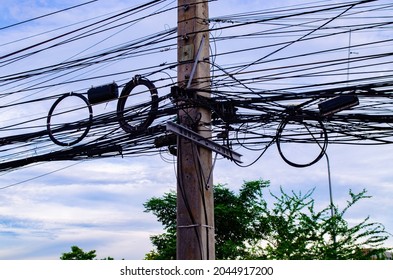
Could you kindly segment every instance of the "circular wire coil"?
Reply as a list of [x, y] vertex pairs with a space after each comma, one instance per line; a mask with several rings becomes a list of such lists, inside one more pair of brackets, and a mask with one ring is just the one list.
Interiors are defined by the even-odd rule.
[[[145, 129], [151, 125], [155, 118], [156, 113], [158, 108], [158, 93], [156, 88], [154, 84], [150, 81], [148, 79], [142, 78], [139, 76], [135, 76], [131, 81], [126, 84], [122, 91], [118, 101], [117, 108], [117, 113], [118, 121], [121, 127], [125, 132], [129, 133], [133, 133], [137, 131], [141, 131]], [[131, 125], [127, 119], [124, 115], [125, 111], [125, 107], [127, 99], [130, 95], [133, 89], [139, 85], [143, 85], [143, 86], [147, 87], [151, 95], [151, 106], [150, 111], [145, 119], [139, 123], [135, 125]]]
[[[327, 148], [328, 142], [328, 136], [326, 128], [320, 120], [317, 120], [318, 124], [321, 129], [321, 134], [323, 138], [323, 145], [317, 142], [318, 141], [314, 138], [321, 150], [317, 157], [313, 160], [310, 162], [303, 164], [297, 163], [290, 160], [285, 156], [281, 148], [281, 140], [282, 134], [285, 128], [290, 121], [294, 121], [290, 118], [285, 118], [280, 124], [277, 130], [276, 139], [276, 143], [278, 151], [283, 160], [288, 164], [294, 167], [301, 168], [308, 167], [318, 162], [325, 154]], [[306, 127], [306, 124], [302, 124], [305, 125]]]
[[[71, 92], [63, 95], [56, 100], [53, 104], [48, 113], [47, 120], [47, 129], [49, 137], [54, 143], [60, 146], [71, 146], [76, 144], [85, 138], [85, 137], [88, 133], [91, 127], [91, 125], [93, 118], [93, 112], [92, 107], [87, 98], [81, 94]], [[66, 98], [72, 96], [80, 98], [85, 104], [86, 104], [89, 111], [89, 119], [85, 128], [84, 132], [77, 138], [73, 141], [69, 142], [63, 142], [59, 140], [53, 135], [53, 131], [51, 127], [51, 119], [53, 115], [53, 113], [59, 103]], [[68, 126], [66, 125], [65, 124], [64, 129]], [[63, 131], [63, 128], [59, 129]]]

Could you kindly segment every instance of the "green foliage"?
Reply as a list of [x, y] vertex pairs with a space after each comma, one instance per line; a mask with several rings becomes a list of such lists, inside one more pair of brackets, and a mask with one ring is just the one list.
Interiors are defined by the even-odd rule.
[[176, 192], [165, 193], [162, 198], [152, 198], [144, 204], [145, 212], [152, 212], [163, 225], [166, 232], [162, 234], [151, 237], [151, 240], [157, 249], [157, 251], [152, 251], [146, 255], [145, 259], [158, 260], [171, 260], [176, 258]]
[[172, 191], [172, 192], [167, 193], [161, 198], [152, 198], [144, 204], [145, 212], [152, 212], [163, 225], [165, 229], [170, 229], [172, 228], [176, 229], [176, 193]]
[[[259, 214], [261, 205], [262, 189], [269, 186], [269, 181], [259, 181], [245, 182], [238, 196], [223, 185], [217, 185], [214, 190], [215, 210], [216, 246], [216, 255], [217, 259], [244, 259], [255, 258], [249, 248], [249, 244], [256, 244], [262, 237], [264, 233], [264, 223], [265, 219]], [[147, 254], [145, 258], [158, 260], [165, 259], [176, 259], [176, 195], [173, 191], [165, 194], [162, 198], [152, 198], [144, 204], [145, 212], [152, 212], [163, 225], [166, 232], [159, 235], [152, 236], [151, 240], [156, 249]]]
[[382, 224], [378, 223], [369, 222], [369, 216], [358, 224], [351, 227], [344, 217], [350, 207], [360, 200], [368, 197], [365, 190], [357, 194], [350, 192], [351, 200], [347, 201], [346, 207], [340, 212], [337, 207], [333, 207], [333, 217], [331, 214], [331, 208], [327, 207], [320, 211], [316, 211], [314, 207], [314, 201], [311, 197], [313, 191], [309, 192], [304, 195], [292, 192], [292, 195], [288, 195], [281, 189], [281, 196], [276, 196], [272, 195], [276, 200], [273, 210], [266, 209], [265, 214], [266, 218], [270, 220], [271, 231], [267, 239], [268, 243], [264, 249], [268, 259], [340, 259], [344, 260], [353, 259], [369, 259], [373, 256], [378, 256], [386, 250], [383, 246], [383, 242], [389, 238], [389, 234], [385, 230]]
[[266, 234], [266, 219], [262, 214], [261, 209], [266, 207], [266, 203], [263, 199], [262, 190], [269, 186], [269, 181], [258, 180], [244, 183], [238, 195], [221, 184], [216, 186], [214, 192], [215, 208], [216, 248], [216, 255], [217, 259], [249, 259], [258, 257], [250, 250], [250, 246], [255, 246]]
[[165, 233], [158, 235], [152, 236], [151, 239], [152, 243], [156, 246], [156, 251], [152, 251], [145, 256], [145, 259], [152, 260], [175, 260], [176, 258], [176, 230], [170, 229]]
[[[71, 252], [65, 253], [64, 252], [60, 258], [62, 260], [94, 260], [96, 257], [96, 251], [94, 250], [88, 251], [90, 252], [85, 252], [80, 248], [77, 246], [72, 246], [71, 248]], [[106, 258], [100, 260], [113, 260], [115, 259], [109, 256]]]
[[[270, 208], [262, 193], [271, 185], [269, 181], [257, 180], [246, 182], [242, 185], [238, 195], [223, 185], [218, 185], [214, 188], [216, 243], [216, 259], [223, 259], [314, 259], [369, 259], [376, 256], [382, 256], [387, 249], [382, 245], [389, 237], [382, 224], [370, 222], [368, 217], [358, 224], [350, 225], [345, 219], [345, 215], [352, 205], [363, 199], [368, 198], [365, 190], [356, 194], [350, 191], [350, 198], [343, 210], [329, 206], [319, 211], [314, 208], [313, 189], [305, 194], [292, 192], [288, 194], [281, 189], [280, 195], [269, 194], [274, 201]], [[146, 255], [145, 259], [176, 259], [176, 194], [172, 192], [166, 194], [161, 198], [152, 198], [145, 203], [145, 212], [152, 212], [163, 225], [166, 232], [162, 234], [150, 237], [155, 249]]]
[[96, 251], [94, 250], [88, 252], [84, 252], [82, 249], [77, 246], [72, 246], [71, 248], [71, 252], [65, 253], [64, 252], [60, 258], [62, 260], [93, 260], [96, 256]]

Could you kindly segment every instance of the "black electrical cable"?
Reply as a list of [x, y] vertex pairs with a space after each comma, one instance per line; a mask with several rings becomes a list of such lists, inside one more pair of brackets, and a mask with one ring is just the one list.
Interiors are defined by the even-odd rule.
[[[308, 167], [318, 162], [325, 154], [327, 148], [328, 142], [328, 135], [324, 125], [323, 125], [322, 121], [318, 120], [319, 128], [321, 129], [321, 133], [324, 139], [323, 144], [321, 148], [321, 152], [319, 153], [317, 157], [308, 163], [303, 164], [294, 162], [288, 159], [284, 154], [282, 150], [281, 144], [282, 138], [282, 134], [286, 127], [288, 123], [294, 121], [294, 118], [290, 117], [286, 117], [280, 124], [277, 129], [276, 144], [279, 153], [283, 160], [288, 164], [294, 167], [301, 168]], [[307, 123], [303, 122], [299, 122], [306, 127], [308, 131]], [[316, 143], [320, 145], [318, 142]], [[317, 141], [316, 139], [313, 140]]]
[[36, 20], [46, 17], [63, 12], [80, 7], [85, 5], [90, 4], [94, 2], [96, 2], [99, 0], [94, 0], [90, 1], [80, 4], [66, 8], [53, 12], [26, 20], [16, 23], [4, 27], [0, 27], [0, 31], [6, 29], [19, 25], [23, 24]]
[[[29, 157], [33, 154], [39, 155], [36, 160], [45, 161], [59, 159], [79, 160], [119, 155], [115, 146], [121, 145], [121, 156], [157, 155], [153, 139], [166, 131], [152, 129], [158, 125], [165, 126], [165, 121], [176, 116], [176, 110], [201, 106], [217, 113], [218, 117], [212, 125], [213, 131], [221, 131], [224, 126], [230, 127], [227, 140], [234, 147], [259, 151], [277, 137], [277, 129], [286, 117], [285, 107], [294, 103], [306, 104], [309, 120], [318, 114], [318, 103], [329, 98], [348, 93], [351, 89], [343, 86], [353, 83], [361, 103], [351, 112], [341, 112], [323, 120], [330, 138], [328, 143], [372, 145], [390, 144], [393, 136], [389, 124], [393, 123], [391, 95], [393, 89], [392, 78], [389, 74], [391, 53], [386, 52], [376, 53], [371, 47], [382, 47], [392, 40], [386, 35], [385, 40], [351, 45], [351, 50], [358, 51], [362, 47], [362, 53], [347, 59], [340, 58], [340, 52], [349, 52], [349, 46], [325, 47], [321, 50], [311, 50], [301, 54], [286, 54], [254, 64], [246, 71], [228, 77], [228, 73], [256, 61], [253, 57], [246, 62], [241, 53], [248, 55], [253, 51], [264, 51], [275, 46], [282, 47], [292, 41], [287, 39], [279, 42], [279, 37], [264, 45], [258, 45], [263, 36], [290, 36], [294, 34], [302, 35], [316, 28], [315, 23], [332, 18], [326, 11], [316, 12], [312, 17], [298, 14], [306, 9], [271, 14], [268, 21], [261, 22], [264, 18], [262, 13], [248, 12], [233, 18], [247, 26], [258, 24], [258, 32], [251, 32], [233, 28], [230, 35], [214, 39], [214, 48], [211, 85], [216, 90], [210, 92], [214, 97], [210, 103], [205, 100], [189, 102], [183, 107], [168, 103], [163, 106], [160, 101], [169, 101], [170, 97], [158, 98], [154, 121], [145, 129], [129, 135], [119, 128], [119, 118], [116, 111], [94, 117], [85, 140], [89, 140], [90, 146], [80, 145], [80, 149], [88, 148], [95, 152], [88, 155], [70, 146], [59, 153], [49, 154], [60, 150], [44, 136], [46, 131], [33, 131], [40, 128], [39, 119], [30, 118], [27, 122], [21, 123], [16, 120], [0, 130], [10, 136], [4, 137], [0, 161], [5, 162]], [[58, 85], [129, 73], [134, 70], [105, 73], [92, 78], [91, 71], [108, 64], [158, 52], [162, 49], [173, 47], [174, 33], [161, 32], [156, 39], [153, 34], [87, 56], [62, 63], [3, 76], [1, 86], [14, 86], [10, 92], [2, 91], [2, 97], [12, 99], [12, 94], [50, 88]], [[373, 16], [372, 21], [355, 23], [361, 19], [360, 13], [366, 13], [369, 8], [376, 9], [379, 5], [369, 5], [341, 17], [348, 27], [358, 32], [375, 31], [392, 24], [388, 18]], [[123, 117], [137, 126], [151, 116], [151, 107], [153, 102], [150, 100], [141, 104], [124, 105]], [[342, 26], [332, 24], [322, 28], [306, 42], [317, 43], [326, 38], [348, 34], [348, 30], [341, 31]], [[80, 121], [55, 129], [56, 139], [61, 140], [76, 134], [76, 128], [84, 129], [87, 121]], [[153, 77], [164, 70], [172, 70], [178, 64], [174, 62], [140, 68], [143, 77], [151, 77], [156, 81], [164, 81]], [[280, 141], [310, 143], [315, 143], [315, 135], [305, 133], [301, 135], [285, 133], [289, 126], [284, 126]], [[2, 107], [15, 110], [24, 104], [43, 103], [55, 96], [35, 97], [29, 95], [27, 101], [15, 100]], [[226, 48], [226, 52], [220, 52], [221, 44], [237, 38], [251, 42], [236, 50]], [[238, 110], [233, 118], [219, 111], [216, 105], [231, 102]], [[356, 79], [341, 79], [346, 63], [351, 63], [351, 72]], [[71, 39], [80, 40], [85, 36], [105, 30], [107, 26], [101, 26], [99, 30], [90, 29], [87, 33], [77, 34]], [[49, 78], [45, 77], [46, 82], [42, 83], [44, 75], [60, 73], [49, 85]], [[220, 26], [233, 25], [230, 21], [214, 26], [211, 30], [224, 31]], [[277, 83], [276, 90], [264, 90], [268, 82]], [[230, 64], [222, 63], [221, 59], [237, 58]], [[78, 77], [65, 80], [66, 74], [77, 73]], [[300, 84], [292, 86], [286, 83], [292, 79]], [[159, 88], [165, 89], [175, 84], [172, 82]], [[79, 75], [82, 71], [89, 76], [84, 79]], [[32, 77], [37, 77], [36, 84], [32, 87]], [[15, 162], [8, 165], [17, 169]], [[129, 24], [134, 19], [125, 19]], [[286, 18], [272, 19], [286, 15]], [[378, 65], [387, 69], [378, 69]], [[337, 79], [330, 79], [334, 74]], [[321, 81], [324, 77], [330, 80]], [[386, 81], [379, 84], [375, 81]], [[199, 91], [210, 91], [206, 88]], [[328, 12], [337, 12], [333, 9]]]
[[[118, 101], [117, 108], [117, 115], [119, 123], [121, 127], [125, 132], [129, 133], [133, 133], [137, 131], [144, 130], [151, 125], [155, 118], [157, 112], [158, 106], [158, 93], [156, 88], [154, 84], [147, 79], [143, 78], [140, 76], [135, 76], [131, 81], [126, 84], [122, 91]], [[125, 110], [126, 102], [128, 98], [134, 89], [140, 85], [147, 87], [149, 92], [151, 96], [151, 100], [150, 109], [146, 118], [139, 123], [131, 125], [129, 117], [125, 116]]]
[[[88, 133], [90, 129], [93, 118], [93, 112], [92, 107], [86, 97], [81, 94], [71, 92], [62, 96], [55, 101], [51, 107], [48, 113], [47, 120], [47, 131], [50, 139], [56, 144], [60, 146], [71, 146], [76, 144], [83, 140]], [[84, 125], [78, 124], [78, 128], [84, 127], [84, 130], [82, 134], [74, 140], [68, 142], [64, 142], [55, 137], [54, 132], [58, 131], [60, 128], [52, 129], [51, 119], [54, 115], [53, 113], [59, 103], [66, 98], [71, 96], [78, 97], [85, 103], [88, 109], [89, 113], [88, 121], [86, 121]], [[69, 129], [67, 128], [71, 125], [67, 124], [62, 126], [60, 130]]]
[[[142, 4], [135, 8], [131, 8], [123, 12], [91, 24], [82, 27], [65, 33], [51, 38], [24, 48], [20, 49], [4, 55], [0, 56], [0, 60], [11, 57], [15, 55], [48, 43], [67, 36], [72, 34], [94, 26], [98, 24], [104, 24], [100, 27], [106, 26], [110, 21], [124, 16], [125, 15], [132, 13], [139, 10], [144, 9], [149, 6], [164, 1], [162, 0], [152, 0], [152, 1]], [[24, 57], [29, 56], [35, 54], [43, 50], [37, 50], [27, 54], [21, 56]], [[46, 47], [44, 50], [57, 46], [60, 43], [58, 43], [53, 46]], [[18, 59], [17, 57], [13, 59]], [[9, 60], [5, 61], [6, 62]]]

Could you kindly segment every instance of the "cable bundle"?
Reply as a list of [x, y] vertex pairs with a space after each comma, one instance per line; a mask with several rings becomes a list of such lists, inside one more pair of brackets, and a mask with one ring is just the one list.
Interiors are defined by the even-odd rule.
[[[242, 148], [257, 152], [260, 156], [275, 143], [285, 162], [297, 167], [305, 167], [317, 162], [324, 154], [328, 144], [379, 145], [392, 143], [393, 104], [392, 93], [393, 82], [390, 46], [393, 39], [387, 31], [393, 23], [390, 16], [393, 4], [370, 1], [350, 1], [338, 4], [309, 3], [296, 6], [213, 17], [210, 20], [211, 48], [209, 77], [210, 85], [204, 89], [188, 89], [188, 92], [210, 92], [211, 99], [198, 97], [176, 102], [171, 88], [177, 85], [175, 76], [177, 44], [176, 28], [168, 28], [149, 34], [137, 35], [137, 27], [163, 15], [173, 15], [177, 8], [172, 1], [148, 1], [145, 4], [74, 23], [45, 33], [46, 38], [40, 40], [43, 34], [36, 34], [36, 43], [24, 45], [25, 40], [3, 43], [3, 47], [22, 43], [22, 47], [0, 54], [0, 94], [2, 126], [0, 130], [0, 170], [13, 170], [32, 163], [59, 160], [82, 160], [106, 157], [152, 155], [162, 153], [155, 143], [157, 138], [166, 136], [165, 125], [168, 120], [176, 121], [178, 111], [191, 107], [206, 107], [213, 113], [212, 123], [204, 125], [213, 130], [213, 140], [232, 148]], [[315, 147], [316, 156], [308, 162], [298, 163], [286, 157], [286, 144], [308, 144]], [[87, 83], [96, 86], [109, 81], [117, 84], [122, 94], [96, 101], [89, 100]], [[359, 104], [330, 114], [321, 112], [321, 105], [333, 99], [355, 96]], [[87, 42], [92, 42], [83, 50], [78, 49], [73, 56], [48, 60], [42, 59]], [[0, 29], [5, 33], [18, 26]]]

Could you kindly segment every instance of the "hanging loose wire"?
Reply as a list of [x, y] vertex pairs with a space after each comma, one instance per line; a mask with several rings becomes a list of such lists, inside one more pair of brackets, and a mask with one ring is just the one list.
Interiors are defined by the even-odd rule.
[[[210, 93], [212, 98], [182, 96], [180, 102], [170, 89], [177, 85], [175, 70], [178, 64], [176, 27], [121, 39], [108, 45], [110, 41], [157, 17], [173, 13], [177, 8], [172, 1], [150, 1], [138, 6], [125, 9], [115, 14], [110, 13], [41, 41], [2, 54], [0, 80], [0, 114], [4, 120], [0, 129], [0, 169], [4, 172], [43, 162], [58, 160], [89, 160], [108, 157], [128, 157], [160, 155], [165, 148], [156, 146], [156, 139], [167, 134], [165, 125], [168, 120], [175, 121], [178, 110], [202, 106], [212, 112], [212, 136], [210, 140], [224, 143], [227, 148], [258, 153], [257, 157], [241, 166], [253, 165], [275, 143], [300, 143], [311, 147], [315, 142], [315, 135], [283, 125], [289, 122], [309, 124], [317, 123], [326, 130], [326, 141], [331, 144], [368, 145], [387, 145], [393, 142], [392, 92], [393, 84], [391, 52], [386, 47], [392, 45], [393, 39], [387, 32], [382, 36], [369, 36], [391, 28], [393, 22], [389, 17], [393, 4], [381, 4], [371, 1], [348, 1], [339, 4], [327, 3], [320, 6], [316, 2], [265, 11], [253, 11], [211, 18], [211, 35], [210, 75], [200, 80], [210, 79], [210, 86], [202, 89], [190, 89], [186, 95], [193, 91]], [[89, 87], [97, 81], [117, 82], [121, 91], [136, 75], [151, 82], [156, 91], [153, 100], [149, 89], [133, 88], [128, 94], [100, 104], [71, 104], [55, 112], [48, 122], [48, 112], [55, 102], [65, 94], [77, 94], [86, 97]], [[360, 103], [352, 108], [328, 115], [321, 114], [319, 105], [335, 98], [348, 95], [357, 97]], [[37, 65], [30, 64], [33, 58], [53, 55], [53, 50], [61, 50], [92, 39], [88, 46], [75, 50], [73, 55]], [[20, 66], [19, 62], [27, 62], [14, 71], [4, 71], [5, 66]], [[72, 113], [79, 110], [83, 113], [73, 120], [67, 119]], [[60, 120], [53, 127], [51, 118]], [[367, 40], [356, 39], [366, 33]], [[34, 114], [24, 109], [35, 107]], [[133, 129], [142, 123], [143, 129]], [[90, 105], [93, 113], [86, 114]], [[348, 46], [348, 34], [352, 43]], [[67, 140], [78, 139], [76, 143]], [[58, 143], [68, 143], [65, 147]]]

